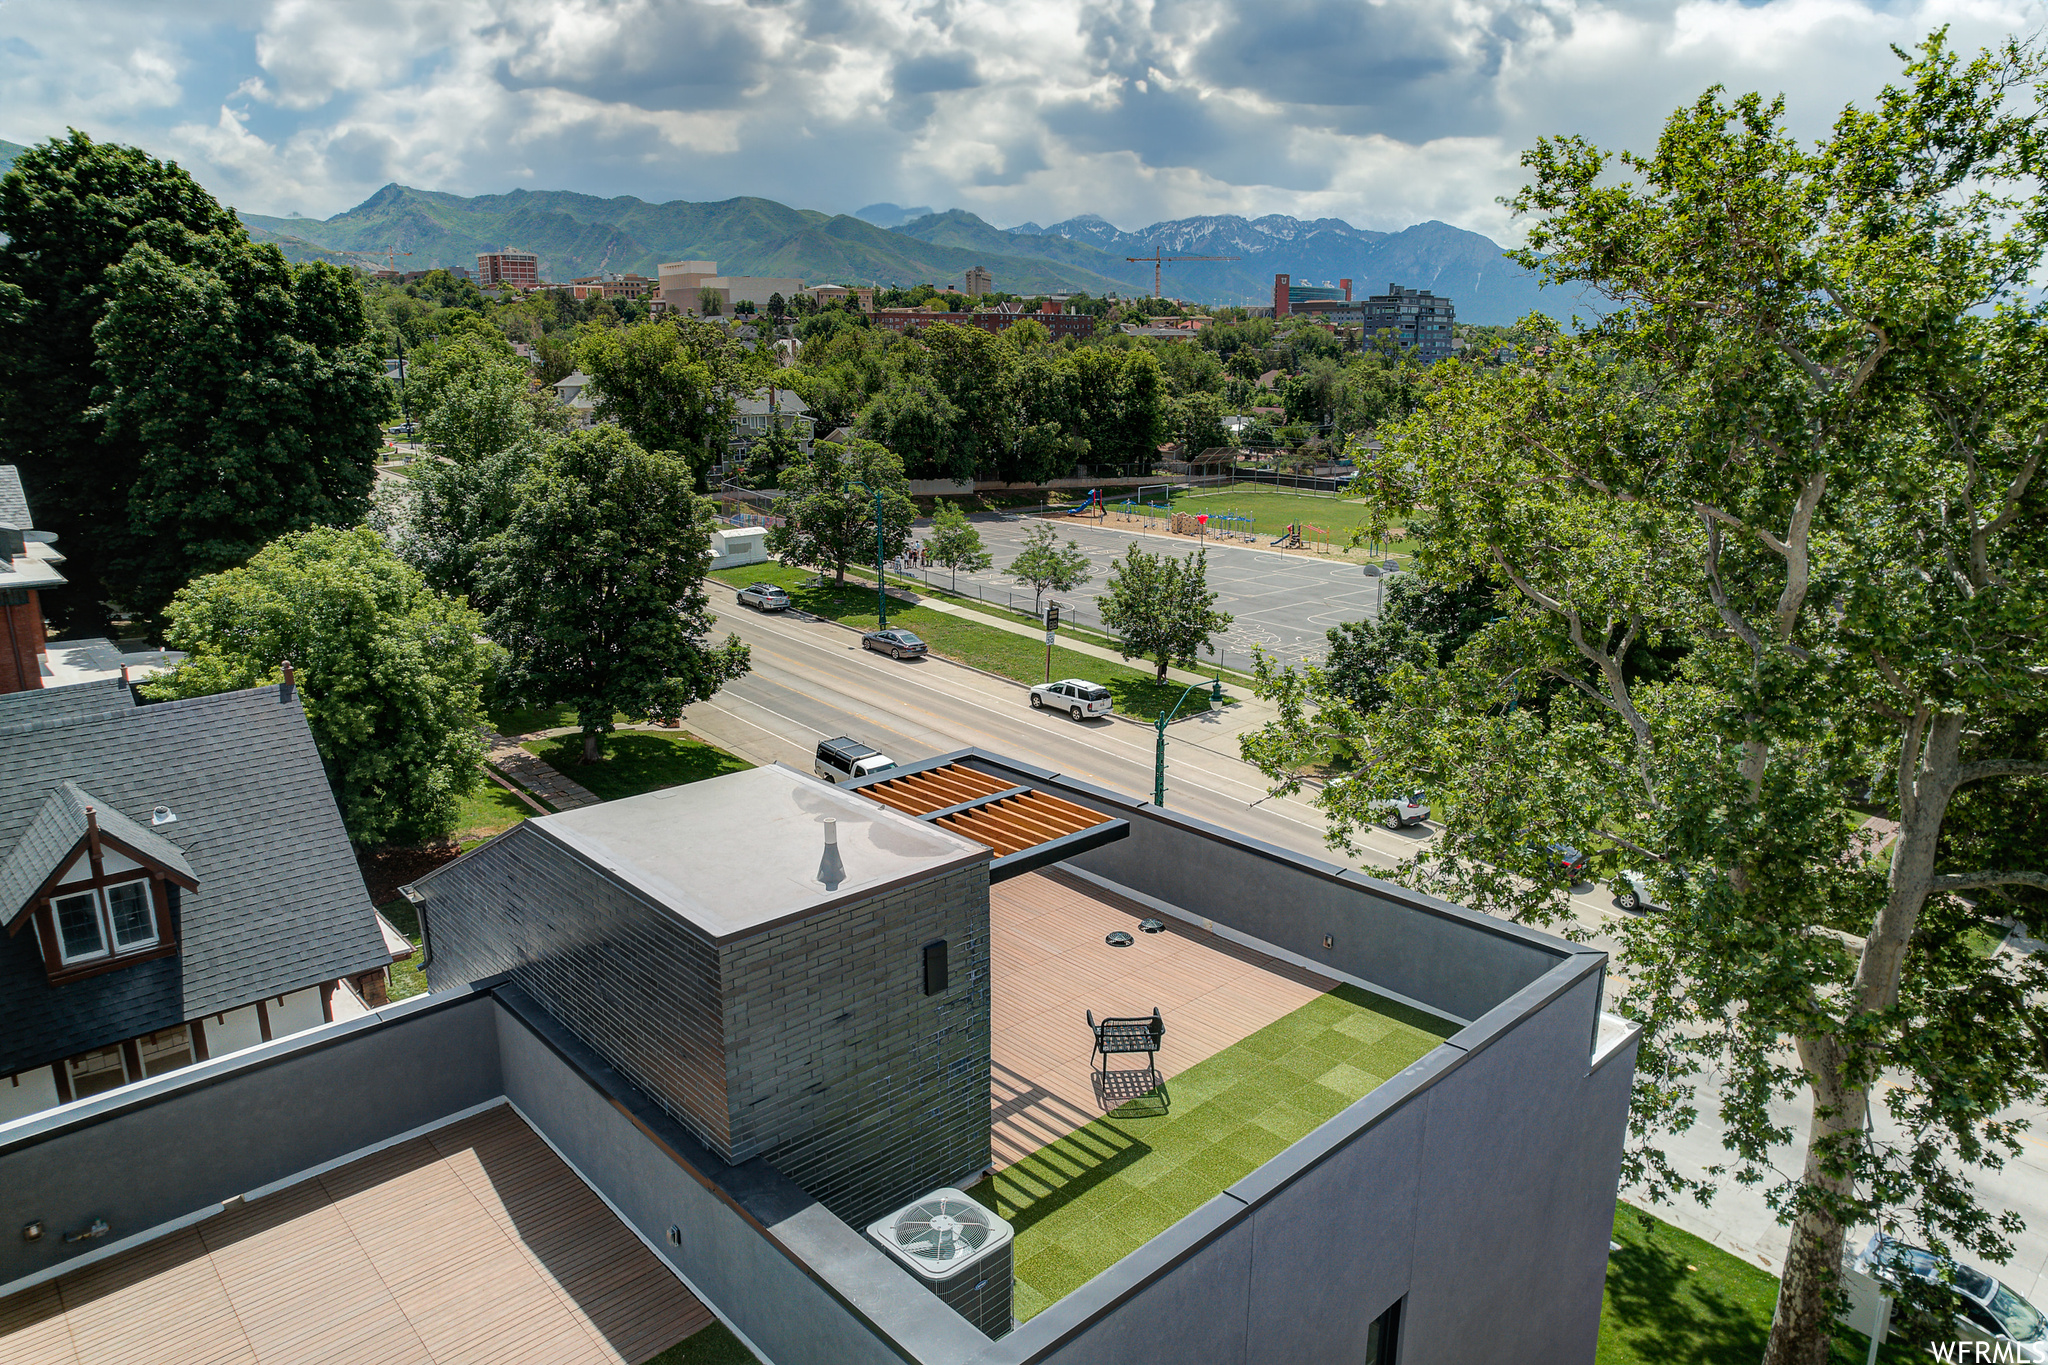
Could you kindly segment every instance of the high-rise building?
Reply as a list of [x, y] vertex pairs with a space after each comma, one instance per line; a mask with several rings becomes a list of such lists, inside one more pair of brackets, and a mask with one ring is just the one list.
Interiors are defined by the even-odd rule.
[[968, 269], [964, 274], [965, 293], [971, 296], [981, 296], [993, 291], [993, 275], [984, 267], [978, 265]]
[[1399, 343], [1412, 348], [1425, 364], [1451, 357], [1455, 318], [1454, 301], [1427, 291], [1405, 289], [1397, 283], [1390, 283], [1387, 293], [1368, 297], [1361, 308], [1364, 343], [1369, 346], [1382, 331], [1387, 332]]
[[484, 289], [503, 287], [523, 290], [537, 287], [540, 283], [537, 254], [507, 248], [499, 252], [481, 253], [477, 254], [477, 284]]

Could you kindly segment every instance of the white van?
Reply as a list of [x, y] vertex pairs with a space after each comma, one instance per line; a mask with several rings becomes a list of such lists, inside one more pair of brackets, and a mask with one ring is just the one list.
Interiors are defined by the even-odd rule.
[[849, 737], [842, 736], [823, 740], [817, 747], [814, 758], [814, 772], [820, 777], [835, 784], [856, 779], [897, 767], [894, 760], [866, 745]]

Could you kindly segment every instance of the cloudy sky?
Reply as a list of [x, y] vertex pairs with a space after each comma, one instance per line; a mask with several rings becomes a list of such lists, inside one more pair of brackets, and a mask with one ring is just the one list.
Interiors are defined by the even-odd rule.
[[1096, 212], [1127, 228], [1196, 213], [1332, 215], [1384, 230], [1434, 217], [1510, 240], [1515, 232], [1494, 199], [1518, 185], [1517, 154], [1541, 133], [1581, 132], [1609, 145], [1647, 146], [1664, 114], [1711, 83], [1786, 93], [1801, 129], [1818, 133], [1843, 102], [1868, 98], [1897, 68], [1889, 49], [1944, 23], [1968, 47], [2040, 27], [2038, 0], [1011, 0], [0, 0], [0, 138], [28, 143], [72, 126], [182, 161], [221, 197], [248, 211], [330, 216], [391, 181], [467, 194], [547, 187], [658, 200], [756, 195], [839, 213], [876, 201], [967, 208], [1002, 226]]

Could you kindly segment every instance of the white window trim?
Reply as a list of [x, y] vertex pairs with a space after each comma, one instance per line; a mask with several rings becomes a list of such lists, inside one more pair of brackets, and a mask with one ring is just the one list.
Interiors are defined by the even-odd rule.
[[[136, 954], [158, 946], [161, 940], [154, 899], [149, 886], [150, 879], [146, 876], [51, 898], [51, 915], [61, 966], [69, 966]], [[125, 943], [119, 942], [112, 922], [111, 903], [107, 893], [122, 886], [143, 885], [149, 930], [147, 938]], [[60, 902], [74, 900], [80, 897], [90, 897], [102, 944], [98, 951], [73, 955], [68, 952], [58, 907]]]
[[[60, 962], [66, 966], [103, 959], [112, 955], [112, 940], [102, 900], [97, 890], [88, 890], [51, 898], [51, 915]], [[61, 903], [87, 897], [91, 902], [95, 922], [99, 930], [101, 946], [98, 951], [70, 954], [67, 947], [60, 908]]]
[[[157, 921], [156, 908], [150, 887], [150, 879], [145, 876], [109, 885], [102, 889], [102, 901], [105, 908], [106, 926], [109, 931], [108, 940], [116, 956], [140, 951], [157, 946], [160, 941], [160, 933]], [[112, 920], [110, 892], [128, 885], [141, 885], [143, 894], [149, 936], [127, 943], [120, 942]]]

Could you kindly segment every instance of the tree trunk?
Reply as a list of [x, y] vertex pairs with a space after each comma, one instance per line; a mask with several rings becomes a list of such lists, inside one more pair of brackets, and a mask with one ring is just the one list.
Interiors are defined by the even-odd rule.
[[602, 752], [602, 732], [595, 730], [586, 730], [583, 735], [583, 762], [587, 764], [601, 762]]
[[1157, 682], [1163, 685], [1167, 679], [1168, 663], [1167, 659], [1162, 658], [1156, 661], [1157, 673]]
[[[1900, 740], [1897, 773], [1900, 824], [1893, 850], [1888, 894], [1866, 940], [1853, 989], [1852, 1016], [1892, 1009], [1898, 1001], [1905, 956], [1930, 888], [1940, 828], [1957, 781], [1963, 718], [1956, 714], [1928, 715], [1923, 712], [1908, 724]], [[1846, 1229], [1827, 1208], [1802, 1211], [1793, 1228], [1779, 1300], [1763, 1365], [1826, 1365], [1833, 1328], [1826, 1297], [1839, 1273]], [[1868, 1110], [1868, 1092], [1849, 1088], [1843, 1080], [1847, 1058], [1836, 1036], [1797, 1040], [1802, 1065], [1815, 1096], [1802, 1184], [1824, 1196], [1848, 1197], [1852, 1182], [1831, 1149], [1843, 1141], [1860, 1141]]]
[[1802, 1184], [1823, 1197], [1816, 1206], [1803, 1209], [1793, 1225], [1781, 1288], [1764, 1357], [1764, 1365], [1827, 1365], [1834, 1322], [1828, 1297], [1839, 1275], [1846, 1229], [1825, 1200], [1850, 1196], [1852, 1183], [1845, 1160], [1835, 1155], [1841, 1143], [1859, 1141], [1867, 1112], [1868, 1094], [1843, 1083], [1844, 1054], [1839, 1043], [1832, 1037], [1797, 1039], [1798, 1052], [1814, 1096], [1814, 1113], [1810, 1125]]

